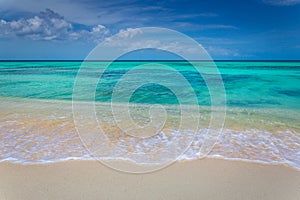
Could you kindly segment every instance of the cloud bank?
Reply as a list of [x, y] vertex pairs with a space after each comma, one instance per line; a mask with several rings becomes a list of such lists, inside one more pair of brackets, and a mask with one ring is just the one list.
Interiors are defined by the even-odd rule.
[[98, 25], [91, 28], [91, 30], [81, 29], [75, 30], [74, 25], [70, 22], [64, 19], [64, 17], [53, 11], [49, 9], [45, 9], [47, 10], [40, 12], [40, 14], [31, 18], [22, 18], [18, 20], [8, 21], [1, 19], [0, 22], [0, 37], [17, 37], [26, 38], [34, 40], [78, 40], [82, 39], [92, 41], [97, 41], [102, 40], [110, 34], [109, 30], [103, 25]]

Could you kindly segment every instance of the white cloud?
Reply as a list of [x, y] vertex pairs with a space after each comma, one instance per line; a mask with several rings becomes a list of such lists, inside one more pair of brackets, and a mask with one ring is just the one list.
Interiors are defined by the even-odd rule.
[[[115, 35], [114, 36], [105, 38], [104, 42], [104, 46], [105, 45], [112, 47], [122, 47], [122, 48], [126, 47], [126, 50], [128, 50], [136, 47], [137, 43], [139, 45], [143, 45], [138, 43], [138, 41], [135, 41], [135, 43], [128, 43], [128, 39], [132, 39], [135, 36], [139, 34], [141, 34], [144, 32], [139, 28], [128, 28], [126, 29], [122, 29]], [[145, 43], [144, 45], [146, 45]], [[147, 48], [146, 46], [145, 48]]]
[[98, 26], [93, 27], [91, 31], [86, 35], [89, 35], [92, 40], [96, 42], [99, 42], [104, 40], [104, 38], [108, 36], [109, 34], [110, 36], [110, 32], [105, 26], [101, 25], [96, 25]]
[[188, 39], [184, 39], [183, 35], [180, 38], [177, 34], [167, 31], [162, 31], [159, 27], [158, 29], [154, 28], [150, 28], [144, 33], [144, 29], [138, 28], [129, 28], [127, 29], [123, 29], [119, 31], [115, 36], [109, 37], [104, 40], [103, 46], [107, 47], [107, 49], [112, 48], [110, 49], [129, 52], [138, 49], [142, 49], [151, 48], [165, 50], [170, 52], [174, 52], [183, 54], [198, 55], [201, 45], [195, 47], [195, 43]]
[[35, 40], [44, 40], [61, 39], [67, 36], [68, 32], [72, 29], [72, 24], [66, 21], [58, 14], [48, 9], [47, 11], [41, 12], [39, 16], [35, 16], [35, 17], [27, 19], [20, 19], [16, 21], [12, 21], [8, 22], [4, 20], [1, 20], [1, 25], [2, 35], [6, 35], [11, 36], [11, 35], [22, 36]]
[[89, 25], [95, 25], [100, 23], [97, 17], [97, 12], [93, 9], [88, 8], [89, 3], [79, 1], [63, 0], [50, 0], [52, 1], [46, 0], [22, 0], [22, 3], [18, 0], [0, 0], [0, 12], [4, 14], [9, 17], [13, 17], [17, 13], [36, 13], [40, 11], [48, 8], [56, 11], [63, 14], [69, 21]]
[[212, 55], [223, 56], [227, 56], [234, 57], [239, 56], [239, 53], [238, 52], [234, 50], [221, 47], [215, 46], [209, 46], [205, 47], [209, 54], [210, 53]]
[[71, 22], [65, 20], [64, 17], [53, 11], [47, 8], [46, 11], [40, 12], [40, 14], [31, 18], [24, 19], [24, 18], [18, 20], [10, 21], [0, 20], [0, 37], [21, 37], [28, 38], [34, 40], [72, 40], [85, 39], [92, 40], [98, 42], [103, 39], [110, 34], [108, 29], [102, 25], [98, 25], [92, 28], [90, 31], [86, 30], [74, 30], [73, 26]]
[[148, 18], [148, 16], [143, 12], [156, 11], [160, 11], [165, 8], [159, 6], [137, 5], [133, 6], [136, 0], [115, 0], [111, 1], [101, 0], [50, 0], [22, 0], [20, 4], [20, 0], [0, 0], [0, 12], [3, 16], [10, 17], [15, 17], [15, 14], [33, 13], [37, 13], [41, 10], [49, 9], [54, 10], [62, 14], [70, 22], [93, 26], [98, 24], [102, 24], [106, 25], [120, 23], [118, 24], [128, 23], [129, 21], [134, 23], [141, 22], [146, 19], [152, 21], [153, 17]]
[[[118, 29], [130, 27], [137, 27], [160, 26], [177, 29], [177, 23], [191, 19], [198, 18], [218, 17], [218, 13], [208, 12], [201, 12], [197, 11], [186, 14], [179, 14], [177, 10], [171, 7], [169, 2], [160, 1], [154, 2], [150, 5], [146, 2], [134, 0], [115, 0], [111, 1], [103, 0], [50, 0], [22, 0], [22, 3], [18, 2], [21, 0], [0, 0], [0, 12], [2, 17], [11, 19], [19, 15], [36, 13], [47, 8], [54, 10], [62, 14], [69, 22], [91, 26], [101, 24], [112, 27], [118, 27], [112, 31], [116, 31]], [[198, 25], [195, 23], [191, 25]]]
[[263, 0], [263, 2], [269, 4], [277, 6], [290, 6], [298, 4], [300, 4], [300, 0]]
[[129, 28], [125, 29], [121, 29], [118, 34], [117, 34], [119, 38], [124, 38], [124, 39], [128, 38], [132, 38], [138, 34], [141, 34], [142, 32], [143, 31], [139, 28]]

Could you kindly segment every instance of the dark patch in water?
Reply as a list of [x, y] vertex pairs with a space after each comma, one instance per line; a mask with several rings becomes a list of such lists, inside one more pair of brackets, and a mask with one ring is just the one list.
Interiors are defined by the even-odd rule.
[[300, 90], [287, 90], [275, 88], [274, 90], [273, 88], [273, 91], [281, 95], [284, 95], [292, 97], [300, 97]]
[[226, 83], [236, 82], [247, 80], [253, 78], [253, 76], [249, 75], [231, 75], [223, 74], [222, 77], [223, 81]]
[[21, 81], [13, 82], [15, 81], [9, 82], [7, 82], [6, 80], [2, 82], [0, 82], [0, 87], [16, 85], [21, 84], [28, 84], [32, 82], [30, 81]]

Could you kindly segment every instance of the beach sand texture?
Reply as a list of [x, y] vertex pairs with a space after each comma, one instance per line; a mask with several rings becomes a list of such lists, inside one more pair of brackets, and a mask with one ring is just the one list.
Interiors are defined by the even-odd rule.
[[176, 163], [164, 169], [154, 173], [138, 175], [122, 173], [113, 170], [95, 161], [71, 161], [48, 164], [36, 165], [23, 165], [4, 162], [0, 164], [0, 199], [16, 200], [19, 199], [31, 200], [40, 199], [200, 199], [225, 200], [242, 199], [246, 200], [251, 199], [256, 200], [260, 199], [267, 200], [298, 200], [300, 197], [300, 172], [294, 169], [280, 165], [267, 165], [236, 161], [231, 161], [216, 159], [205, 159], [201, 160]]

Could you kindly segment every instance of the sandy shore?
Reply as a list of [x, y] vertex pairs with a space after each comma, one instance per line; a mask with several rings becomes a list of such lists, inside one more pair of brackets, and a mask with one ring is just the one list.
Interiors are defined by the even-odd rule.
[[300, 172], [285, 166], [265, 165], [252, 163], [214, 159], [205, 159], [203, 160], [176, 163], [169, 167], [154, 173], [140, 175], [136, 175], [117, 172], [108, 168], [96, 161], [71, 161], [40, 165], [26, 165], [14, 164], [6, 162], [0, 163], [0, 200], [5, 199], [9, 200], [18, 199], [115, 199], [220, 199], [229, 199], [282, 200], [300, 200]]

